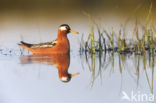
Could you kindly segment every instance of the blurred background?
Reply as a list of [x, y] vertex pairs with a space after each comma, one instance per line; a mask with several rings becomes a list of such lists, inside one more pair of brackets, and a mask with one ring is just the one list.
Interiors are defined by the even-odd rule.
[[137, 9], [138, 12], [137, 13], [141, 14], [145, 14], [149, 11], [149, 7], [152, 2], [152, 6], [153, 12], [156, 8], [155, 6], [156, 2], [155, 0], [0, 0], [0, 10], [2, 16], [2, 13], [5, 13], [9, 12], [9, 13], [28, 14], [32, 13], [33, 14], [42, 14], [43, 16], [43, 13], [46, 14], [55, 16], [60, 15], [66, 15], [74, 13], [74, 14], [77, 13], [84, 11], [95, 14], [99, 13], [103, 14], [113, 12], [117, 12], [122, 14], [126, 14], [131, 13], [129, 12]]
[[[154, 6], [156, 3], [156, 1], [154, 0], [95, 0], [97, 1], [93, 0], [1, 0], [0, 3], [1, 12], [2, 11], [11, 11], [15, 10], [19, 11], [26, 10], [44, 10], [57, 11], [58, 9], [61, 10], [66, 11], [67, 8], [70, 11], [77, 10], [81, 10], [86, 9], [91, 11], [94, 10], [102, 11], [105, 10], [116, 10], [117, 8], [122, 11], [124, 11], [132, 9], [141, 4], [143, 6], [144, 6], [146, 10], [151, 2]], [[155, 10], [155, 6], [154, 7]]]
[[[62, 24], [66, 23], [70, 25], [72, 29], [76, 30], [82, 34], [88, 34], [89, 32], [89, 22], [88, 17], [83, 13], [86, 12], [98, 20], [99, 25], [100, 24], [105, 26], [102, 27], [111, 27], [113, 26], [118, 27], [121, 23], [123, 21], [133, 15], [133, 19], [139, 18], [139, 20], [145, 21], [148, 15], [150, 11], [150, 19], [152, 18], [152, 22], [156, 23], [155, 22], [156, 13], [154, 12], [156, 8], [156, 1], [154, 0], [0, 0], [0, 46], [10, 47], [9, 46], [13, 47], [18, 46], [15, 44], [21, 40], [31, 41], [32, 43], [36, 43], [46, 41], [51, 41], [51, 40], [56, 38], [57, 30], [58, 26]], [[12, 41], [9, 43], [10, 42], [5, 43], [6, 39], [7, 37], [7, 41]], [[76, 41], [74, 40], [71, 35], [72, 42]], [[33, 35], [34, 38], [30, 37]], [[15, 42], [16, 43], [11, 43], [11, 42]], [[151, 11], [150, 8], [152, 8]], [[112, 26], [107, 26], [110, 25]], [[35, 40], [33, 39], [36, 38]]]

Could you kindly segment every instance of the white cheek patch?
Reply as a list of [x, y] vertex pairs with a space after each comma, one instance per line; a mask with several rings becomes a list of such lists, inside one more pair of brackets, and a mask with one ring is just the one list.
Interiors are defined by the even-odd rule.
[[61, 27], [58, 29], [63, 30], [67, 30], [65, 26]]
[[62, 77], [61, 80], [63, 81], [67, 81], [69, 79], [66, 77]]

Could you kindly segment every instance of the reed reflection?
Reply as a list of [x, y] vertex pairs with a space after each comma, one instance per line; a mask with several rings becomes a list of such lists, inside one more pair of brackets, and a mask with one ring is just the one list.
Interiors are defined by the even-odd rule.
[[[127, 55], [114, 52], [106, 52], [98, 53], [100, 52], [95, 52], [95, 54], [87, 52], [79, 52], [81, 53], [80, 58], [82, 62], [83, 67], [89, 69], [91, 77], [91, 87], [93, 87], [95, 82], [99, 76], [102, 81], [104, 73], [105, 74], [109, 74], [109, 76], [113, 75], [114, 72], [114, 75], [116, 71], [120, 71], [119, 72], [121, 75], [121, 79], [127, 77], [129, 75], [132, 79], [138, 88], [139, 87], [146, 84], [140, 84], [141, 80], [146, 82], [145, 83], [149, 86], [149, 91], [153, 94], [155, 93], [154, 88], [154, 83], [155, 76], [154, 72], [155, 68], [155, 61], [156, 57], [155, 55], [151, 55], [149, 52], [145, 52], [145, 54], [141, 55], [125, 54]], [[124, 77], [123, 74], [127, 73], [126, 72], [129, 74]], [[121, 88], [123, 84], [122, 81], [122, 79], [121, 81]], [[144, 76], [147, 79], [143, 79]], [[86, 66], [83, 64], [87, 64]], [[117, 70], [118, 69], [120, 70]]]
[[41, 55], [37, 54], [33, 54], [33, 55], [26, 56], [21, 58], [21, 63], [24, 64], [28, 64], [36, 62], [38, 63], [49, 64], [54, 66], [58, 69], [58, 73], [59, 79], [63, 82], [69, 82], [71, 79], [73, 77], [79, 74], [80, 73], [76, 73], [70, 74], [68, 71], [70, 63], [70, 54], [53, 54], [45, 55], [41, 54], [43, 55], [39, 54]]

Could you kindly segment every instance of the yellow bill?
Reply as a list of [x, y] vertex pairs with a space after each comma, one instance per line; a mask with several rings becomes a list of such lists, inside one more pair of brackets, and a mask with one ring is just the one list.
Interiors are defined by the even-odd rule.
[[73, 77], [79, 74], [80, 73], [75, 73], [70, 75], [72, 76], [70, 77]]
[[79, 34], [80, 33], [73, 30], [70, 30], [71, 33]]

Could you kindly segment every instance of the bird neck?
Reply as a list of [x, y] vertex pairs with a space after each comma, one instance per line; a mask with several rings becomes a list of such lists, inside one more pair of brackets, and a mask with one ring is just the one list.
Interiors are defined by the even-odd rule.
[[69, 73], [68, 74], [68, 70], [70, 63], [70, 55], [68, 54], [63, 55], [57, 56], [58, 60], [57, 61], [57, 66], [59, 78], [63, 77], [67, 77]]
[[69, 72], [68, 74], [68, 68], [64, 69], [63, 67], [62, 69], [58, 69], [59, 78], [64, 77], [68, 77]]
[[58, 40], [67, 39], [67, 31], [63, 30], [58, 30]]

